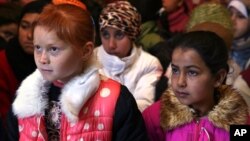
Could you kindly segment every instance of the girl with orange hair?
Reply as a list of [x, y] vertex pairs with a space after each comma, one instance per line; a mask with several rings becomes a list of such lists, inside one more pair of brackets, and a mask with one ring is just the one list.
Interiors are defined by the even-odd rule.
[[94, 27], [93, 20], [83, 4], [73, 0], [71, 1], [54, 1], [54, 5], [52, 4], [45, 7], [34, 28], [33, 37], [35, 62], [37, 67], [36, 71], [26, 78], [22, 83], [16, 93], [17, 96], [12, 105], [12, 117], [10, 113], [8, 125], [10, 130], [8, 132], [12, 140], [74, 140], [87, 141], [100, 140], [104, 141], [117, 140], [122, 141], [135, 140], [142, 141], [147, 140], [147, 136], [143, 119], [141, 114], [132, 95], [126, 87], [117, 82], [99, 74], [98, 69], [94, 64], [92, 54], [94, 47]]

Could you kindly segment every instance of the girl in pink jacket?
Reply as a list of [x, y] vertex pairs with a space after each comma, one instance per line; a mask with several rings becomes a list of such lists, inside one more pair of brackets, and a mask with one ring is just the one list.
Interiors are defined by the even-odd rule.
[[195, 32], [186, 33], [174, 39], [173, 43], [174, 47], [172, 54], [171, 60], [172, 74], [170, 78], [171, 80], [171, 87], [165, 91], [160, 100], [145, 110], [143, 114], [146, 124], [149, 136], [152, 141], [159, 141], [163, 140], [170, 141], [230, 141], [229, 129], [232, 124], [240, 125], [249, 123], [249, 117], [248, 108], [243, 98], [230, 86], [224, 84], [228, 69], [227, 58], [228, 60], [227, 48], [223, 40], [214, 33], [206, 31], [193, 31]]

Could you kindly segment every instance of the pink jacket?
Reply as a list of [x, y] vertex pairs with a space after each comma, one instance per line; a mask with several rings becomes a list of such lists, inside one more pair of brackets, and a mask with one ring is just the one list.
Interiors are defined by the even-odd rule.
[[[108, 79], [100, 80], [100, 83], [92, 84], [97, 86], [97, 89], [86, 100], [83, 105], [75, 104], [83, 96], [81, 92], [82, 91], [89, 91], [81, 85], [84, 85], [82, 77], [75, 79], [71, 83], [66, 85], [62, 91], [61, 97], [60, 101], [62, 102], [62, 112], [60, 134], [60, 141], [73, 140], [80, 140], [88, 141], [97, 140], [110, 141], [112, 137], [113, 118], [115, 110], [116, 103], [120, 93], [120, 84], [114, 80]], [[26, 82], [29, 83], [31, 82], [39, 84], [32, 88], [34, 90], [40, 90], [41, 92], [31, 92], [26, 90], [18, 89], [18, 96], [15, 100], [14, 105], [14, 112], [18, 115], [19, 133], [19, 141], [47, 141], [48, 137], [46, 131], [46, 127], [45, 120], [43, 114], [45, 106], [42, 102], [47, 101], [43, 96], [42, 92], [46, 91], [47, 88], [45, 87], [44, 91], [40, 88], [47, 82], [39, 81], [39, 72], [35, 72], [21, 85], [21, 89], [26, 86]], [[77, 120], [74, 119], [72, 113], [77, 115]], [[34, 103], [26, 101], [27, 100], [35, 101]], [[66, 104], [76, 105], [72, 107]], [[25, 113], [24, 109], [27, 109], [27, 113]], [[76, 99], [78, 95], [82, 95]], [[71, 98], [74, 101], [70, 101]], [[36, 106], [42, 106], [38, 108]], [[79, 108], [79, 110], [75, 110]], [[77, 113], [75, 112], [80, 111]]]
[[143, 116], [145, 121], [150, 140], [155, 141], [191, 141], [230, 141], [229, 128], [231, 124], [250, 124], [249, 115], [247, 106], [243, 98], [234, 90], [228, 86], [223, 86], [218, 89], [221, 96], [217, 105], [209, 112], [207, 116], [200, 118], [197, 121], [196, 119], [188, 106], [181, 104], [175, 96], [172, 90], [170, 89], [165, 92], [162, 97], [161, 100], [149, 107], [143, 112]]

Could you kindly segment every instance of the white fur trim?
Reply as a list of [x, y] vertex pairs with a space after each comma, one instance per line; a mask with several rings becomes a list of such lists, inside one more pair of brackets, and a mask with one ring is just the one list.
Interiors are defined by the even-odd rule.
[[[62, 110], [70, 122], [76, 122], [78, 119], [78, 115], [82, 107], [91, 96], [95, 93], [98, 88], [100, 84], [100, 77], [97, 68], [90, 68], [84, 73], [79, 76], [75, 77], [66, 84], [62, 90], [62, 94], [61, 95], [60, 100], [62, 104]], [[37, 70], [26, 78], [18, 89], [17, 92], [17, 96], [13, 104], [13, 110], [14, 114], [21, 118], [32, 116], [38, 114], [44, 114], [44, 110], [48, 105], [47, 92], [48, 94], [49, 86], [50, 82], [44, 80], [40, 72]]]
[[17, 96], [14, 102], [13, 103], [13, 110], [14, 114], [21, 118], [34, 115], [35, 114], [43, 114], [44, 112], [44, 110], [47, 105], [47, 100], [46, 94], [48, 90], [48, 81], [44, 80], [42, 76], [38, 70], [37, 70], [34, 72], [25, 79], [21, 84], [16, 93], [16, 97]]
[[92, 68], [85, 73], [73, 79], [63, 88], [61, 97], [60, 99], [62, 103], [62, 110], [65, 114], [71, 123], [72, 122], [76, 122], [78, 119], [78, 115], [81, 109], [86, 102], [95, 92], [98, 88], [100, 83], [100, 77], [96, 68]]

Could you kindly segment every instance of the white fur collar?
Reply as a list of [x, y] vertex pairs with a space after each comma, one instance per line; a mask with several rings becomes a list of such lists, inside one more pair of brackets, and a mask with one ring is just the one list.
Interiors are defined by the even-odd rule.
[[[62, 110], [63, 112], [71, 122], [76, 122], [78, 119], [78, 115], [82, 107], [85, 103], [95, 92], [98, 88], [100, 83], [100, 77], [97, 68], [92, 67], [80, 75], [75, 77], [66, 84], [62, 90], [62, 94], [61, 95], [60, 100], [62, 104]], [[17, 96], [13, 104], [13, 110], [14, 114], [21, 118], [32, 116], [38, 114], [44, 115], [44, 109], [48, 107], [48, 102], [47, 93], [49, 89], [50, 82], [44, 80], [40, 72], [37, 70], [26, 78], [21, 84], [16, 93]]]

